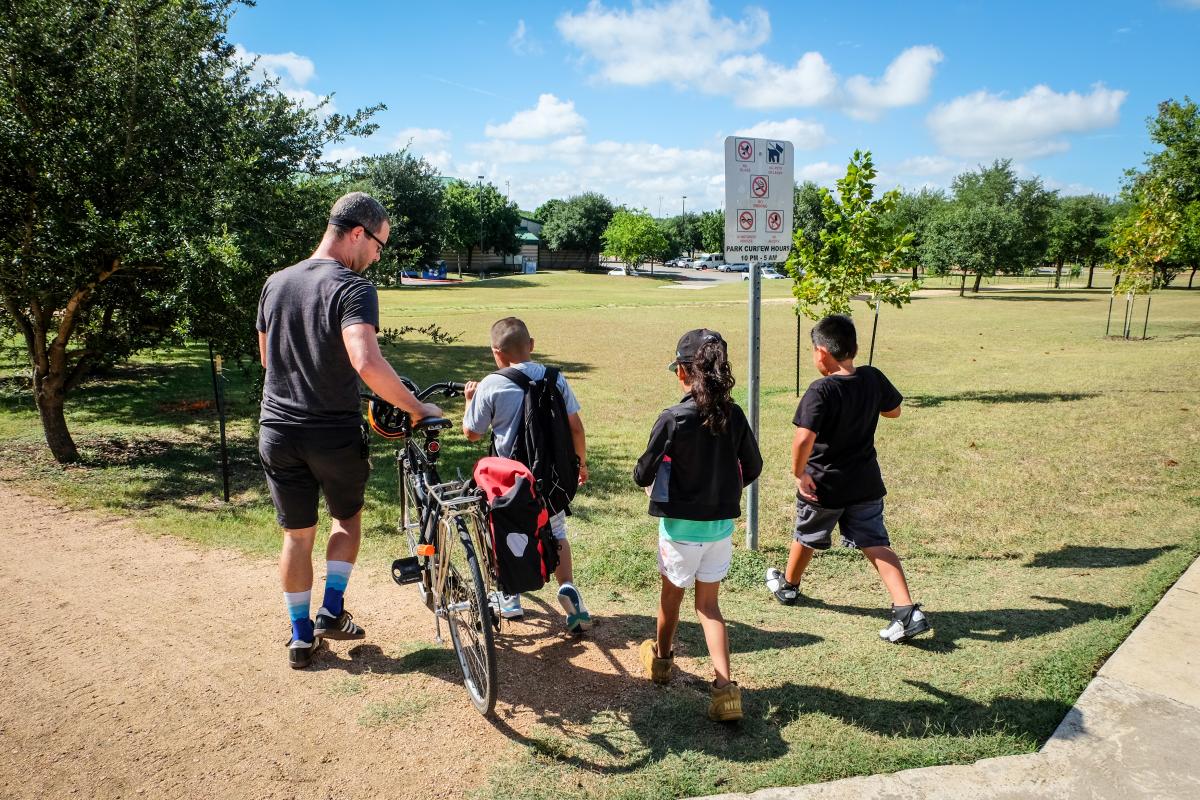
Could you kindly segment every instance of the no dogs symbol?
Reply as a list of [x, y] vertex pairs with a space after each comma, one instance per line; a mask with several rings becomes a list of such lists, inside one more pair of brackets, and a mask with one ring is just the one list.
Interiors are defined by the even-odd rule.
[[771, 211], [767, 214], [766, 221], [767, 227], [769, 231], [776, 232], [781, 231], [783, 220], [782, 214], [778, 211]]
[[750, 161], [754, 160], [754, 145], [752, 140], [748, 139], [739, 139], [736, 143], [736, 156], [738, 161]]
[[751, 186], [751, 196], [755, 198], [768, 198], [769, 184], [767, 176], [756, 175], [752, 177]]
[[753, 210], [739, 210], [738, 215], [738, 231], [754, 231], [755, 227], [755, 214]]

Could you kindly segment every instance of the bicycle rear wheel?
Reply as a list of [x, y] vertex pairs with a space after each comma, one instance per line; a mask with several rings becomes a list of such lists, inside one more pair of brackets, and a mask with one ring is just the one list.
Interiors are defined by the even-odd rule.
[[[497, 667], [491, 615], [483, 577], [468, 526], [460, 517], [454, 520], [455, 531], [447, 532], [446, 541], [450, 554], [446, 584], [442, 599], [451, 637], [464, 677], [464, 683], [473, 705], [481, 714], [488, 715], [493, 711], [497, 695]], [[462, 547], [456, 547], [449, 542], [456, 535]]]

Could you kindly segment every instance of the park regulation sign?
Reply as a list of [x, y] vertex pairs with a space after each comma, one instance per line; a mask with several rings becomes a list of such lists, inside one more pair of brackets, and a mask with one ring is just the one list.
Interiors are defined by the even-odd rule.
[[791, 141], [731, 136], [725, 139], [725, 259], [727, 263], [784, 262], [792, 246], [794, 168], [794, 150]]

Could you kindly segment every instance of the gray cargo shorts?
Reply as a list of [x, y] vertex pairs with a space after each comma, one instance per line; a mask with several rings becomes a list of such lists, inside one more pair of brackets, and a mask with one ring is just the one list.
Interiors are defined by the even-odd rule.
[[828, 508], [813, 504], [798, 496], [796, 502], [795, 540], [815, 550], [830, 549], [832, 533], [835, 526], [840, 529], [842, 546], [860, 548], [891, 545], [883, 518], [883, 498], [849, 505], [843, 508]]

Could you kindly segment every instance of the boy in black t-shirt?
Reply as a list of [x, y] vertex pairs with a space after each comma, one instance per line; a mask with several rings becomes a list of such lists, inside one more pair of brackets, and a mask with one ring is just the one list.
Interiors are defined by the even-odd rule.
[[892, 549], [883, 520], [883, 497], [886, 493], [873, 441], [879, 417], [899, 418], [903, 398], [882, 372], [870, 366], [855, 367], [853, 360], [857, 352], [856, 332], [851, 319], [838, 314], [824, 318], [812, 328], [813, 362], [823, 377], [813, 382], [801, 399], [793, 421], [797, 428], [791, 449], [797, 488], [795, 537], [785, 571], [768, 568], [765, 583], [777, 600], [788, 606], [800, 600], [799, 583], [816, 550], [829, 549], [834, 525], [839, 528], [844, 546], [858, 547], [876, 569], [892, 599], [892, 622], [878, 634], [886, 641], [898, 643], [931, 629], [928, 618], [911, 599], [900, 560]]

